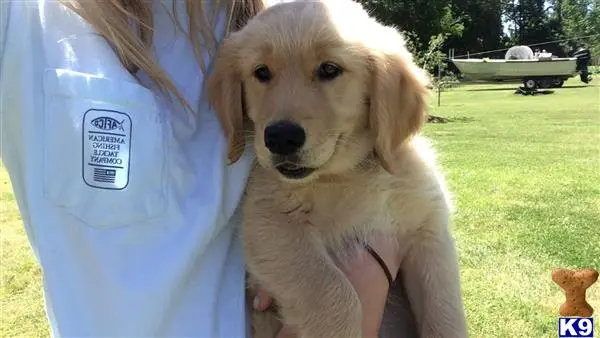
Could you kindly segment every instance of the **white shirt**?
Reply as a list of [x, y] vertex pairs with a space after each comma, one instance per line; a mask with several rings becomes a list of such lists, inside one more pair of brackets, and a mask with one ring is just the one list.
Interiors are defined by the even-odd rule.
[[[54, 0], [3, 1], [0, 15], [0, 70], [1, 156], [8, 170], [30, 242], [43, 271], [47, 313], [55, 336], [134, 337], [162, 336], [211, 337], [243, 337], [246, 333], [243, 260], [233, 217], [243, 191], [253, 156], [249, 151], [233, 167], [226, 164], [226, 142], [214, 114], [208, 107], [202, 93], [204, 79], [189, 42], [183, 33], [176, 31], [170, 18], [171, 2], [153, 2], [155, 31], [154, 46], [158, 60], [197, 113], [189, 116], [178, 106], [175, 110], [155, 94], [148, 78], [141, 73], [141, 84], [125, 70], [108, 44], [84, 21]], [[187, 27], [184, 2], [180, 0], [182, 26]], [[224, 21], [222, 17], [217, 36], [223, 36]]]

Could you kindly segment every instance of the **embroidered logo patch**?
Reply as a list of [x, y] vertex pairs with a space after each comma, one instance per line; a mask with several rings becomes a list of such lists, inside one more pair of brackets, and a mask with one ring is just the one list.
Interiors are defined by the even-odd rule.
[[111, 110], [91, 109], [84, 114], [83, 121], [83, 132], [82, 143], [83, 154], [82, 173], [84, 182], [91, 187], [115, 190], [125, 189], [129, 182], [129, 174], [132, 126], [131, 119], [127, 114]]

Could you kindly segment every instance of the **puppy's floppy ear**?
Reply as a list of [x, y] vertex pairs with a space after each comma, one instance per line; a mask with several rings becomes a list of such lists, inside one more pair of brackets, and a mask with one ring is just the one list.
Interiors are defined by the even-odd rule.
[[369, 124], [375, 135], [375, 150], [384, 168], [389, 172], [393, 172], [392, 164], [399, 149], [421, 130], [426, 117], [428, 94], [428, 76], [413, 62], [411, 53], [405, 48], [402, 36], [392, 28], [383, 28], [384, 31], [372, 49], [371, 60], [371, 74], [370, 109]]
[[232, 35], [223, 42], [215, 59], [212, 72], [207, 81], [207, 92], [210, 105], [214, 108], [228, 142], [228, 157], [230, 164], [236, 162], [241, 156], [245, 148], [244, 131], [244, 119], [242, 91], [242, 80], [238, 60], [238, 49], [235, 37], [236, 33], [232, 33]]

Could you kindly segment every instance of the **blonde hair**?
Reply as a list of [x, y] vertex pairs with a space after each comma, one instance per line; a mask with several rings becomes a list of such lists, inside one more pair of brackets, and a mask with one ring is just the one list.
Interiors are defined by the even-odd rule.
[[[191, 109], [172, 81], [153, 56], [152, 51], [152, 41], [154, 29], [152, 9], [152, 1], [144, 0], [61, 0], [63, 4], [74, 11], [90, 24], [109, 44], [115, 51], [124, 67], [133, 75], [140, 70], [145, 72], [161, 92], [173, 94], [187, 109]], [[205, 74], [206, 72], [202, 55], [204, 51], [214, 57], [217, 47], [217, 41], [214, 30], [219, 9], [225, 8], [227, 17], [227, 32], [234, 31], [241, 28], [252, 17], [264, 8], [263, 0], [214, 0], [211, 5], [212, 13], [208, 13], [205, 0], [185, 0], [185, 7], [189, 20], [188, 35], [191, 41], [197, 61]], [[182, 28], [177, 18], [176, 11], [178, 0], [173, 0], [174, 24], [180, 29]]]

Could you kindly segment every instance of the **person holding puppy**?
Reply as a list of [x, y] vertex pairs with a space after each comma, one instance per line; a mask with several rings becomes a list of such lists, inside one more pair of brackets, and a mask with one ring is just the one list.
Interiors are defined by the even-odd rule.
[[[53, 336], [155, 336], [242, 337], [248, 335], [244, 290], [244, 264], [237, 231], [239, 220], [238, 208], [254, 156], [249, 149], [239, 162], [227, 165], [226, 141], [214, 113], [207, 104], [203, 86], [219, 43], [228, 32], [239, 28], [265, 5], [260, 0], [224, 1], [65, 0], [61, 1], [32, 1], [3, 1], [0, 5], [0, 99], [2, 160], [8, 171], [30, 243], [43, 271], [45, 304]], [[363, 301], [365, 334], [374, 337], [379, 329], [389, 285], [381, 265], [369, 254], [341, 264]], [[381, 239], [371, 244], [394, 276], [397, 272], [396, 248]], [[258, 309], [266, 309], [271, 301], [263, 290], [252, 303]]]

